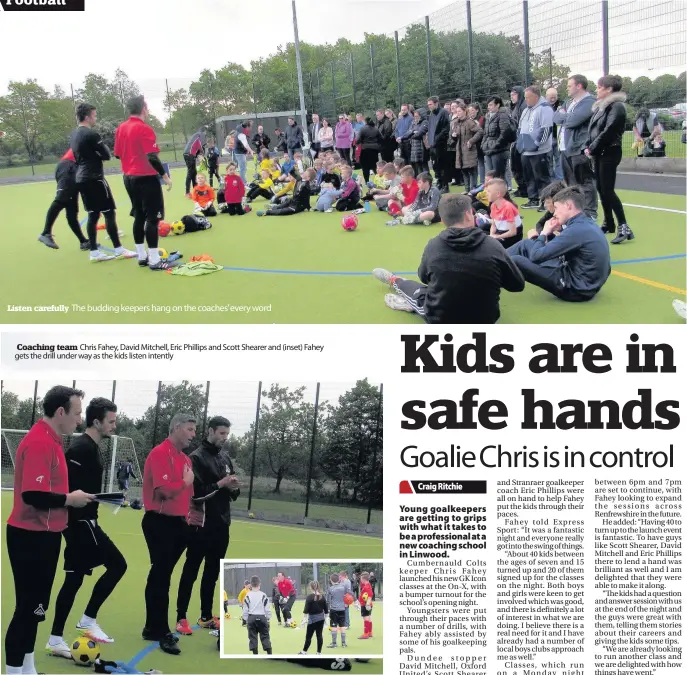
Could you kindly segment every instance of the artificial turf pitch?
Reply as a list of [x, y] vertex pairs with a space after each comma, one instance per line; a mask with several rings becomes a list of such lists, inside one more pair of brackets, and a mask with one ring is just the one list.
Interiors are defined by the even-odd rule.
[[[382, 602], [375, 602], [372, 616], [374, 637], [365, 641], [356, 639], [363, 633], [363, 622], [359, 611], [351, 606], [350, 613], [351, 625], [347, 633], [347, 648], [342, 648], [340, 637], [337, 637], [337, 648], [327, 648], [331, 642], [331, 634], [328, 629], [329, 623], [325, 624], [322, 656], [328, 658], [347, 657], [351, 653], [365, 658], [382, 654], [383, 642], [383, 623]], [[295, 656], [303, 648], [306, 630], [300, 626], [304, 601], [298, 600], [292, 610], [293, 619], [300, 628], [286, 628], [277, 623], [274, 613], [270, 622], [270, 637], [274, 654]], [[241, 626], [241, 608], [237, 605], [230, 605], [229, 609], [230, 619], [224, 621], [223, 633], [224, 655], [240, 655], [248, 653], [248, 640], [246, 628]], [[316, 653], [316, 641], [314, 637], [308, 654], [312, 656]], [[271, 590], [263, 588], [269, 596]], [[259, 645], [259, 655], [264, 653]]]
[[[115, 643], [102, 648], [103, 659], [126, 662], [141, 672], [154, 668], [166, 674], [179, 673], [229, 673], [238, 675], [269, 674], [280, 675], [314, 672], [295, 665], [267, 660], [220, 660], [216, 637], [212, 638], [207, 630], [197, 629], [192, 636], [181, 638], [182, 655], [173, 657], [162, 652], [154, 644], [141, 639], [144, 616], [143, 594], [149, 566], [149, 558], [140, 527], [143, 512], [123, 508], [115, 516], [110, 509], [100, 506], [100, 524], [123, 553], [128, 563], [128, 570], [113, 594], [102, 607], [98, 620], [103, 629], [115, 638]], [[260, 559], [278, 550], [285, 559], [311, 556], [314, 549], [326, 558], [331, 557], [343, 559], [374, 559], [382, 557], [382, 539], [377, 538], [331, 533], [303, 528], [286, 527], [236, 520], [231, 527], [231, 540], [227, 556], [237, 559], [245, 558]], [[45, 622], [40, 623], [36, 648], [37, 671], [48, 673], [82, 673], [87, 671], [68, 660], [43, 654], [51, 628], [55, 600], [64, 577], [60, 561]], [[4, 543], [2, 549], [2, 591], [1, 612], [3, 637], [14, 608], [13, 579]], [[102, 572], [97, 570], [92, 577], [86, 577], [66, 625], [65, 639], [69, 640], [77, 636], [73, 628], [79, 620], [95, 582]], [[175, 625], [175, 599], [184, 558], [175, 569], [170, 591], [170, 627]], [[198, 617], [199, 579], [195, 585], [188, 617], [192, 626]], [[381, 673], [381, 659], [372, 664], [354, 664], [354, 673]], [[5, 490], [2, 494], [2, 520], [6, 523], [11, 508], [13, 493]]]
[[[0, 186], [0, 287], [4, 288], [0, 322], [10, 323], [421, 323], [419, 317], [385, 308], [383, 297], [388, 290], [369, 274], [375, 266], [413, 277], [425, 244], [442, 230], [443, 225], [384, 227], [388, 215], [377, 211], [359, 216], [359, 228], [349, 233], [340, 227], [341, 214], [305, 213], [289, 217], [256, 217], [264, 202], [257, 199], [252, 212], [242, 217], [222, 215], [213, 218], [212, 230], [160, 240], [167, 250], [180, 250], [186, 258], [206, 253], [227, 269], [207, 276], [184, 278], [139, 268], [135, 260], [118, 260], [91, 265], [60, 215], [54, 233], [61, 250], [50, 250], [36, 241], [55, 190], [55, 182]], [[685, 297], [685, 197], [632, 191], [618, 191], [637, 239], [611, 248], [614, 273], [596, 298], [587, 303], [566, 303], [529, 284], [522, 294], [501, 293], [502, 323], [680, 323], [671, 306], [672, 299]], [[167, 221], [174, 221], [193, 211], [183, 192], [184, 169], [173, 171], [174, 189], [165, 195]], [[133, 249], [129, 204], [120, 175], [108, 177], [117, 202], [119, 227], [127, 233], [122, 244]], [[69, 313], [8, 311], [8, 306], [68, 305]], [[542, 214], [522, 210], [525, 230], [531, 229]], [[74, 311], [71, 304], [114, 307], [109, 311]], [[170, 313], [166, 309], [186, 305], [197, 308]], [[250, 311], [228, 311], [230, 306], [260, 308]], [[677, 213], [652, 210], [638, 206], [672, 209]], [[121, 305], [145, 308], [139, 311], [123, 310]], [[102, 231], [99, 242], [108, 244]]]

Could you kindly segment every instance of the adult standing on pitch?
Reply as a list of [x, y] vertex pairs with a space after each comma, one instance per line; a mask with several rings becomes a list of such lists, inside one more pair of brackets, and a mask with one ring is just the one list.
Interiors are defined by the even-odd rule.
[[252, 124], [250, 121], [244, 121], [240, 126], [237, 133], [236, 142], [234, 152], [234, 156], [239, 169], [239, 174], [244, 184], [246, 183], [246, 175], [247, 155], [252, 157], [254, 153], [250, 147], [249, 141]]
[[35, 674], [34, 649], [39, 623], [45, 620], [61, 548], [61, 533], [67, 526], [67, 506], [82, 508], [92, 501], [93, 495], [79, 490], [69, 493], [68, 472], [61, 441], [63, 435], [71, 435], [81, 421], [83, 391], [57, 385], [48, 391], [43, 401], [43, 418], [35, 424], [20, 443], [15, 458], [13, 506], [6, 529], [7, 550], [15, 587], [15, 609], [7, 630], [5, 644], [6, 673], [13, 675], [21, 673]]
[[193, 416], [179, 412], [171, 419], [168, 438], [150, 452], [144, 465], [143, 499], [146, 512], [142, 521], [142, 529], [149, 552], [151, 564], [145, 589], [146, 621], [142, 634], [144, 640], [157, 641], [164, 652], [179, 655], [178, 638], [169, 630], [169, 589], [173, 570], [187, 546], [187, 520], [194, 478], [191, 461], [184, 453], [196, 434], [196, 421]]
[[427, 105], [430, 112], [428, 119], [427, 143], [429, 148], [432, 161], [432, 166], [439, 190], [442, 194], [449, 193], [449, 186], [450, 172], [447, 163], [449, 157], [447, 147], [450, 131], [450, 114], [439, 105], [439, 99], [435, 96], [428, 98]]
[[83, 234], [78, 219], [78, 191], [76, 185], [76, 163], [73, 151], [70, 148], [62, 157], [56, 168], [55, 177], [57, 184], [56, 196], [48, 210], [43, 231], [37, 240], [52, 249], [60, 249], [55, 241], [52, 232], [56, 220], [63, 208], [70, 228], [79, 241], [81, 250], [90, 250], [90, 246]]
[[177, 600], [177, 632], [186, 635], [193, 634], [186, 616], [194, 584], [204, 560], [204, 568], [200, 587], [201, 613], [198, 623], [203, 628], [217, 628], [213, 615], [216, 583], [220, 573], [220, 561], [225, 557], [229, 542], [231, 518], [230, 507], [232, 501], [236, 501], [240, 493], [239, 484], [230, 459], [219, 454], [228, 436], [231, 425], [228, 419], [218, 416], [209, 419], [207, 436], [200, 447], [190, 454], [194, 474], [193, 493], [189, 515], [190, 532], [185, 562], [180, 581]]
[[202, 127], [188, 139], [183, 151], [183, 155], [187, 168], [187, 173], [185, 181], [185, 190], [186, 196], [190, 198], [191, 187], [196, 185], [197, 168], [196, 164], [198, 156], [204, 154], [206, 143], [205, 127]]
[[[124, 176], [124, 184], [131, 201], [134, 221], [133, 234], [139, 266], [148, 268], [154, 271], [165, 271], [176, 264], [161, 260], [158, 245], [158, 223], [164, 216], [164, 199], [160, 182], [160, 176], [170, 191], [173, 184], [159, 157], [159, 151], [154, 130], [146, 122], [149, 114], [147, 104], [143, 96], [137, 96], [128, 101], [127, 107], [131, 117], [116, 129], [114, 155], [120, 159]], [[146, 253], [146, 242], [149, 248]]]
[[282, 599], [280, 602], [284, 622], [283, 626], [289, 628], [291, 621], [291, 610], [296, 599], [296, 591], [292, 581], [283, 574], [283, 572], [278, 572], [277, 577], [277, 586]]
[[[115, 641], [97, 625], [97, 613], [126, 572], [127, 564], [122, 554], [98, 524], [98, 503], [94, 501], [81, 508], [68, 508], [68, 525], [63, 534], [66, 545], [64, 556], [65, 579], [56, 601], [54, 621], [46, 652], [53, 655], [71, 659], [70, 649], [63, 637], [65, 624], [85, 576], [92, 574], [94, 568], [104, 565], [106, 571], [95, 584], [88, 604], [75, 629], [85, 636], [99, 643], [111, 643]], [[93, 495], [102, 491], [103, 465], [99, 448], [100, 441], [111, 437], [115, 430], [117, 406], [106, 398], [93, 398], [86, 409], [86, 432], [73, 440], [65, 454], [67, 465], [70, 490], [81, 490]]]
[[[120, 242], [115, 212], [116, 206], [112, 193], [104, 175], [103, 162], [111, 158], [110, 152], [103, 142], [100, 136], [93, 128], [97, 122], [97, 111], [95, 106], [85, 103], [77, 105], [77, 116], [78, 126], [72, 135], [70, 144], [77, 165], [76, 184], [88, 214], [87, 227], [91, 262], [98, 262], [110, 260], [116, 257], [135, 257], [134, 253], [123, 248]], [[97, 247], [97, 228], [101, 213], [105, 217], [106, 229], [114, 247], [114, 255], [107, 255]]]
[[[353, 587], [350, 579], [349, 579], [347, 571], [343, 570], [339, 572], [339, 578], [341, 582], [344, 587], [346, 593], [353, 595]], [[345, 609], [345, 628], [348, 629], [350, 628], [350, 608], [348, 604], [346, 604]]]

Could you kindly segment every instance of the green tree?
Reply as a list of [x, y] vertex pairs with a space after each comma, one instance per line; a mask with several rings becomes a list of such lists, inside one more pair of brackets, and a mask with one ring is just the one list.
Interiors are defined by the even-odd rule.
[[650, 104], [655, 107], [668, 108], [684, 100], [685, 93], [684, 88], [679, 86], [678, 78], [674, 75], [664, 74], [653, 80], [651, 88], [651, 93]]
[[[34, 405], [33, 398], [20, 399], [16, 393], [9, 391], [3, 391], [0, 400], [0, 410], [2, 417], [2, 425], [4, 429], [27, 430], [31, 428]], [[36, 412], [34, 421], [41, 417], [42, 401], [39, 397], [36, 402]]]
[[24, 83], [10, 80], [7, 96], [0, 97], [0, 128], [10, 136], [21, 140], [23, 147], [30, 158], [39, 159], [40, 136], [42, 128], [41, 104], [48, 100], [48, 92], [39, 85], [36, 80], [29, 79]]
[[631, 90], [628, 99], [628, 103], [635, 107], [649, 106], [652, 95], [652, 83], [649, 77], [642, 76], [633, 81]]

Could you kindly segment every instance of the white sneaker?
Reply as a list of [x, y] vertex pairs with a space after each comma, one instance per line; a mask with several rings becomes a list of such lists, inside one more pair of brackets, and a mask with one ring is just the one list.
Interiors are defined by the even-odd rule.
[[211, 630], [209, 634], [213, 637], [219, 637], [219, 629], [213, 629], [215, 630]]
[[82, 635], [96, 642], [103, 643], [114, 643], [114, 639], [109, 636], [101, 629], [97, 623], [85, 626], [80, 623], [76, 627], [77, 631]]
[[397, 226], [402, 222], [398, 219], [393, 219], [385, 222], [385, 226], [389, 227], [393, 227]]
[[672, 304], [673, 308], [678, 315], [683, 319], [687, 319], [687, 304], [680, 300], [674, 299]]
[[328, 208], [330, 209], [325, 210], [325, 213], [333, 213], [334, 211], [334, 209], [332, 208]]
[[45, 650], [46, 654], [58, 657], [62, 657], [71, 660], [73, 660], [70, 649], [66, 642], [63, 640], [56, 645], [52, 645], [48, 642], [46, 645]]
[[138, 256], [137, 252], [129, 250], [124, 248], [122, 251], [118, 252], [115, 251], [115, 256], [118, 258], [127, 258], [125, 259], [133, 258], [137, 258]]
[[307, 652], [305, 651], [301, 651], [297, 654], [300, 655], [307, 655]]
[[373, 276], [381, 282], [387, 285], [390, 285], [392, 280], [393, 276], [391, 272], [383, 268], [374, 268], [372, 272]]
[[407, 300], [401, 296], [396, 294], [386, 294], [384, 299], [386, 306], [392, 309], [399, 311], [404, 311], [412, 313], [414, 311], [412, 307]]
[[98, 250], [94, 256], [91, 252], [90, 258], [90, 262], [101, 262], [113, 260], [117, 256], [107, 254], [100, 250]]
[[425, 219], [427, 220], [423, 220], [423, 224], [424, 226], [428, 226], [432, 225], [432, 222], [433, 221]]

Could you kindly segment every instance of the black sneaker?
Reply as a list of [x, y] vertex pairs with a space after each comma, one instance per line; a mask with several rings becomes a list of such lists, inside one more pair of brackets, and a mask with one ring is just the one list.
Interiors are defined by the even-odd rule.
[[614, 234], [616, 231], [615, 223], [613, 223], [609, 226], [605, 221], [601, 226], [601, 231], [605, 234]]
[[528, 209], [537, 209], [539, 208], [539, 204], [537, 200], [529, 200], [529, 201], [522, 205], [521, 208]]
[[161, 635], [155, 633], [146, 627], [144, 627], [142, 631], [142, 639], [148, 641], [158, 641]]
[[181, 654], [181, 650], [178, 645], [176, 640], [172, 639], [174, 638], [168, 634], [162, 638], [159, 642], [160, 649], [164, 652], [173, 655], [177, 655]]
[[540, 204], [538, 208], [537, 207], [537, 212], [545, 212], [546, 210], [546, 209], [543, 204]]
[[161, 259], [159, 262], [153, 265], [151, 264], [148, 265], [149, 269], [153, 271], [165, 271], [173, 268], [182, 264], [178, 261], [167, 262]]
[[81, 242], [79, 246], [81, 251], [90, 251], [90, 245], [88, 241], [83, 241], [85, 242]]
[[138, 265], [143, 268], [148, 266], [148, 264], [149, 260], [147, 256], [143, 259], [138, 259]]
[[55, 241], [52, 234], [42, 234], [38, 237], [38, 241], [48, 247], [54, 249], [59, 249], [59, 247]]

